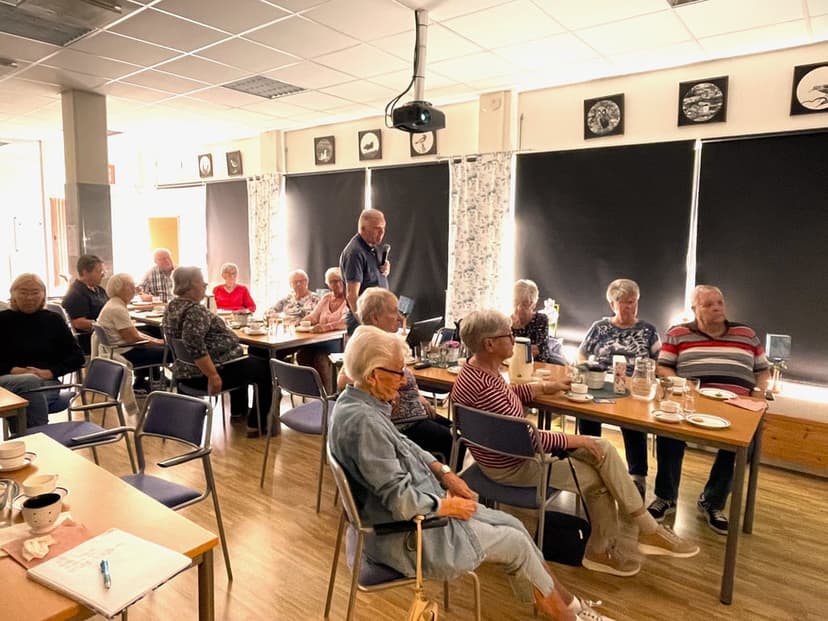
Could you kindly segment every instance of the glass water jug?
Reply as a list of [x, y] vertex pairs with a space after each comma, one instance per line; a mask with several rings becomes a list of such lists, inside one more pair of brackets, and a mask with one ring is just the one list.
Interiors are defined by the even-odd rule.
[[655, 396], [656, 391], [655, 370], [655, 361], [644, 357], [636, 358], [633, 374], [630, 383], [630, 392], [632, 397], [640, 400], [651, 401]]

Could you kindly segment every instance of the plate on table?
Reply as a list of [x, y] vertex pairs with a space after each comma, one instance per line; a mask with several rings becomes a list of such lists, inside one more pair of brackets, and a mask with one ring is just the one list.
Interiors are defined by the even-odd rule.
[[726, 419], [717, 416], [706, 414], [692, 414], [686, 416], [685, 420], [690, 423], [697, 426], [712, 429], [724, 429], [730, 427], [731, 423]]
[[563, 395], [569, 400], [575, 402], [580, 402], [582, 403], [592, 401], [594, 398], [594, 396], [590, 394], [579, 394], [568, 392]]
[[701, 388], [699, 391], [700, 394], [706, 397], [721, 400], [725, 400], [734, 398], [738, 395], [728, 390], [712, 388]]
[[418, 358], [411, 356], [408, 357], [406, 357], [404, 361], [406, 365], [411, 365], [416, 363]]
[[163, 317], [164, 313], [162, 312], [152, 311], [150, 312], [142, 313], [143, 318], [159, 318]]
[[0, 472], [10, 472], [20, 470], [28, 466], [36, 460], [37, 454], [28, 450], [25, 454], [24, 459], [22, 463], [16, 466], [10, 467], [4, 467], [0, 466]]
[[[30, 497], [25, 494], [19, 494], [15, 499], [13, 504], [13, 508], [18, 511], [22, 510], [23, 504]], [[59, 486], [54, 489], [52, 493], [56, 493], [60, 496], [62, 501], [69, 493], [69, 489]]]
[[267, 334], [267, 329], [253, 329], [245, 327], [243, 330], [244, 333], [251, 336], [261, 336]]
[[456, 375], [460, 373], [463, 367], [459, 366], [451, 366], [446, 368], [446, 371], [452, 374]]
[[298, 332], [312, 332], [313, 328], [312, 326], [303, 326], [299, 325], [295, 327], [295, 331]]
[[665, 412], [658, 410], [653, 412], [654, 419], [655, 418], [661, 422], [670, 423], [678, 423], [684, 420], [684, 416], [678, 413], [672, 412]]

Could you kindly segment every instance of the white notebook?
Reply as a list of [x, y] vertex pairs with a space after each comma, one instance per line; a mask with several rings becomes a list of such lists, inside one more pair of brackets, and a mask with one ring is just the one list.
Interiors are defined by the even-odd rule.
[[[113, 529], [90, 539], [63, 553], [28, 570], [29, 577], [81, 603], [92, 610], [110, 618], [191, 565], [191, 559], [177, 552], [118, 529]], [[104, 559], [108, 560], [111, 579], [111, 588], [105, 588], [99, 562]]]

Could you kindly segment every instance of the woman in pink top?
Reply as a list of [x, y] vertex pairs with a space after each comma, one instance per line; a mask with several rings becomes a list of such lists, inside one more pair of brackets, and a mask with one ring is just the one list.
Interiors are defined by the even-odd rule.
[[318, 333], [345, 329], [344, 313], [347, 307], [346, 302], [344, 284], [339, 267], [331, 267], [325, 273], [325, 281], [331, 292], [324, 295], [311, 313], [303, 319], [309, 321], [313, 327], [312, 331]]
[[236, 282], [238, 275], [238, 268], [236, 264], [227, 262], [221, 266], [221, 276], [224, 281], [224, 285], [218, 285], [213, 289], [213, 293], [217, 309], [236, 311], [243, 310], [249, 310], [252, 314], [256, 309], [256, 305], [249, 292], [247, 287]]

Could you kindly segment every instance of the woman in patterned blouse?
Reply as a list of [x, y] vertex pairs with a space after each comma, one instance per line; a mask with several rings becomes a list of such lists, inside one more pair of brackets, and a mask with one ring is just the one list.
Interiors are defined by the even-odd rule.
[[307, 273], [304, 270], [299, 269], [292, 271], [289, 275], [289, 283], [292, 290], [292, 293], [278, 301], [267, 313], [282, 313], [296, 321], [302, 320], [313, 311], [319, 301], [319, 297], [315, 292], [311, 292], [308, 287], [309, 281]]
[[174, 372], [178, 382], [200, 389], [206, 389], [210, 395], [218, 395], [224, 390], [231, 390], [231, 417], [246, 417], [248, 425], [248, 436], [257, 436], [259, 426], [254, 410], [248, 411], [248, 385], [258, 385], [260, 415], [264, 421], [270, 409], [272, 398], [272, 386], [268, 360], [252, 356], [245, 356], [237, 337], [227, 326], [224, 321], [201, 304], [207, 287], [200, 269], [196, 267], [180, 267], [173, 272], [174, 298], [168, 305], [163, 320], [165, 335], [169, 338], [179, 338], [195, 364], [187, 364], [179, 360], [174, 362]]
[[515, 282], [513, 292], [514, 311], [511, 317], [513, 334], [517, 337], [526, 337], [530, 339], [534, 361], [545, 362], [557, 362], [550, 354], [548, 339], [548, 320], [546, 315], [535, 310], [539, 296], [539, 289], [533, 280], [522, 279]]

